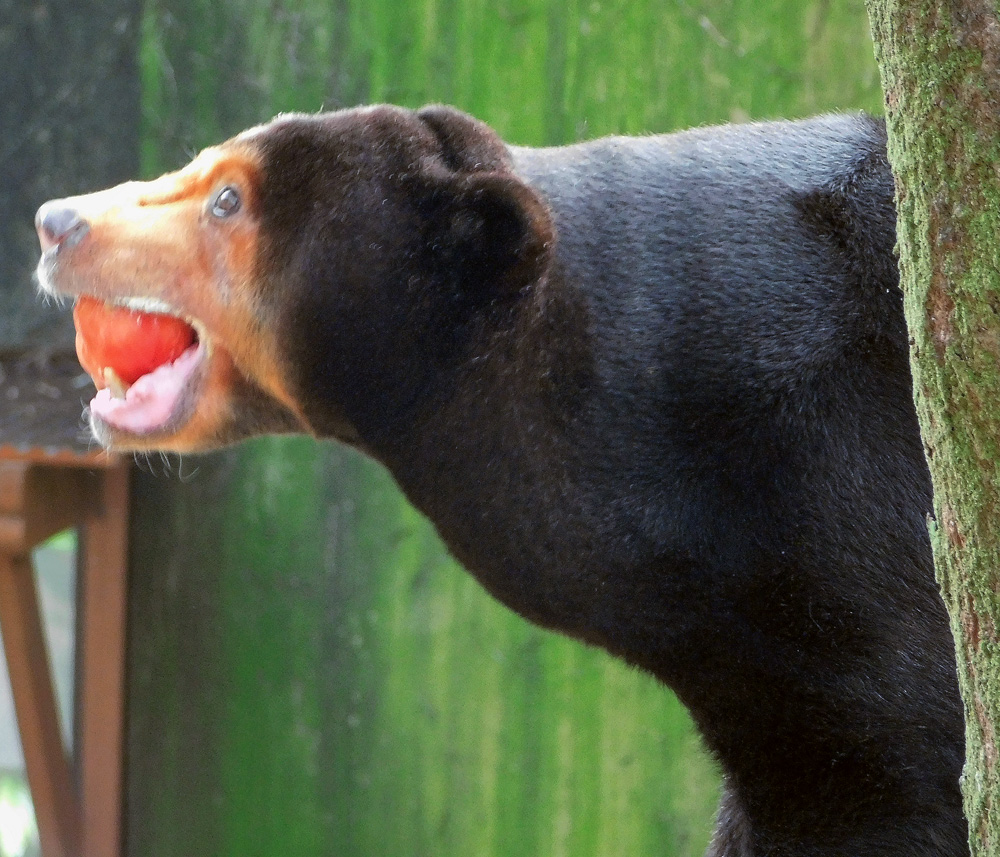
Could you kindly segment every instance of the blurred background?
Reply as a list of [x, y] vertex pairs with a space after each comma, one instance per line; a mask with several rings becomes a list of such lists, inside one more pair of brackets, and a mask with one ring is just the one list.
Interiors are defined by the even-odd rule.
[[[719, 777], [681, 707], [667, 690], [600, 653], [531, 627], [492, 601], [445, 554], [428, 523], [406, 504], [381, 468], [340, 447], [303, 439], [265, 439], [211, 457], [141, 461], [132, 484], [125, 806], [126, 853], [134, 857], [289, 854], [298, 857], [594, 857], [698, 855], [709, 840]], [[862, 109], [880, 113], [881, 98], [863, 0], [154, 0], [0, 0], [0, 120], [6, 146], [0, 168], [0, 337], [9, 347], [52, 349], [71, 340], [64, 310], [38, 308], [29, 277], [37, 256], [29, 218], [44, 199], [179, 167], [198, 149], [283, 111], [311, 111], [384, 101], [410, 106], [446, 101], [478, 116], [514, 144], [557, 145], [614, 133], [649, 134], [690, 126]], [[65, 721], [72, 720], [74, 557], [72, 535], [65, 535], [37, 558]], [[36, 851], [10, 702], [0, 684], [0, 857], [24, 857]], [[11, 105], [41, 98], [52, 108], [48, 133], [13, 125]]]

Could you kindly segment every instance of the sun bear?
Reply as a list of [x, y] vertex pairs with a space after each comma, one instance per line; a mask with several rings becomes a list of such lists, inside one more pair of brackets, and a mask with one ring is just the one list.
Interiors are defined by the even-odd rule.
[[[507, 146], [485, 124], [439, 105], [415, 111], [379, 106], [319, 115], [286, 115], [205, 151], [179, 173], [43, 205], [38, 214], [41, 288], [85, 300], [78, 335], [99, 391], [88, 409], [94, 435], [108, 447], [124, 450], [203, 450], [265, 432], [305, 432], [351, 444], [384, 464], [467, 569], [496, 597], [529, 620], [603, 648], [660, 678], [686, 704], [724, 773], [724, 791], [711, 856], [958, 857], [968, 852], [959, 788], [964, 746], [963, 719], [947, 617], [935, 583], [926, 524], [932, 492], [914, 411], [896, 259], [893, 185], [880, 121], [856, 115], [703, 129], [665, 136], [605, 139], [547, 150]], [[122, 353], [156, 353], [155, 319], [179, 336], [175, 354], [127, 379]]]

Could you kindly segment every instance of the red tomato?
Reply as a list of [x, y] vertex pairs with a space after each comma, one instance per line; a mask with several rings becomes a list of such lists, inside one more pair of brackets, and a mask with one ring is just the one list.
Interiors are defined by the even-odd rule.
[[90, 296], [81, 296], [75, 304], [73, 315], [77, 331], [76, 348], [81, 365], [94, 379], [99, 389], [105, 386], [103, 370], [111, 367], [121, 380], [130, 385], [143, 375], [179, 357], [195, 340], [195, 330], [181, 319], [169, 315], [141, 312], [110, 305]]

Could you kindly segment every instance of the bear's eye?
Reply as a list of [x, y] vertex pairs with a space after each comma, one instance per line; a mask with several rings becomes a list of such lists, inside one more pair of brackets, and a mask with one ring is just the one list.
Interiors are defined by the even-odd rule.
[[239, 194], [236, 189], [230, 186], [226, 186], [220, 190], [212, 202], [211, 209], [213, 215], [220, 218], [225, 218], [235, 213], [240, 207], [241, 202]]

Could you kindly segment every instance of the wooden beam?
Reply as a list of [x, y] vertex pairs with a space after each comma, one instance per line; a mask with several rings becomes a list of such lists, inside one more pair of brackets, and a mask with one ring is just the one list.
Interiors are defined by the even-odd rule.
[[10, 555], [28, 554], [33, 547], [57, 532], [76, 525], [82, 518], [87, 507], [87, 497], [93, 490], [88, 472], [77, 468], [52, 467], [36, 465], [26, 461], [0, 461], [0, 550]]
[[0, 623], [29, 784], [33, 798], [42, 851], [45, 857], [78, 857], [80, 818], [70, 767], [62, 741], [47, 649], [43, 631], [33, 568], [29, 556], [0, 552]]

